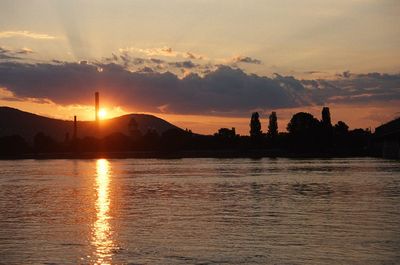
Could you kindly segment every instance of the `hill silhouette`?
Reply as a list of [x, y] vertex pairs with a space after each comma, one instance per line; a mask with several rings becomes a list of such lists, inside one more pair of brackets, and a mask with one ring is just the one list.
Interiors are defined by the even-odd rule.
[[339, 120], [337, 124], [332, 124], [329, 107], [323, 107], [320, 120], [309, 113], [301, 112], [294, 114], [287, 126], [287, 132], [278, 132], [278, 115], [273, 112], [269, 117], [268, 130], [265, 134], [262, 130], [262, 122], [259, 113], [252, 113], [250, 121], [250, 135], [237, 135], [235, 129], [223, 128], [213, 135], [202, 135], [193, 133], [189, 130], [183, 130], [155, 116], [143, 114], [130, 114], [106, 120], [101, 120], [99, 124], [94, 121], [78, 121], [77, 137], [73, 137], [74, 133], [74, 125], [73, 121], [54, 119], [37, 115], [6, 107], [0, 107], [0, 157], [6, 158], [25, 157], [78, 157], [101, 157], [105, 155], [112, 155], [118, 157], [141, 157], [145, 151], [148, 157], [164, 157], [189, 156], [198, 157], [205, 156], [228, 157], [297, 156], [312, 156], [317, 157], [375, 155], [379, 153], [382, 145], [382, 140], [374, 139], [370, 130], [361, 128], [350, 130], [345, 122]]
[[[29, 142], [31, 142], [37, 133], [42, 132], [58, 141], [63, 141], [67, 133], [72, 137], [73, 131], [73, 121], [56, 119], [46, 117], [8, 107], [0, 107], [0, 137], [12, 135], [20, 135]], [[101, 121], [101, 132], [100, 136], [103, 136], [118, 132], [129, 135], [129, 125], [133, 117], [137, 125], [137, 129], [144, 134], [149, 130], [153, 130], [160, 134], [168, 130], [173, 129], [181, 130], [180, 128], [164, 120], [152, 115], [142, 114], [129, 114]], [[78, 136], [81, 137], [92, 136], [96, 135], [96, 125], [94, 121], [78, 121]]]

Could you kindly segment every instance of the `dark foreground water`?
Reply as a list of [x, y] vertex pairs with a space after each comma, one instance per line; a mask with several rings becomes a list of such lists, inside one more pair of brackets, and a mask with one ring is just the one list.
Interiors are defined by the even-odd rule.
[[7, 264], [361, 264], [400, 264], [400, 162], [377, 159], [339, 159], [317, 160], [267, 159], [256, 160], [246, 159], [192, 159], [166, 160], [128, 159], [124, 160], [46, 160], [0, 161], [0, 264]]

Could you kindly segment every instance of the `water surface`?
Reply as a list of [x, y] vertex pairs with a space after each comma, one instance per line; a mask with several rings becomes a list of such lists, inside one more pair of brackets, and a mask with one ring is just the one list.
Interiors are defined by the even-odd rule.
[[286, 159], [189, 159], [167, 160], [152, 159], [98, 160], [40, 160], [0, 161], [0, 264], [7, 264], [363, 264], [400, 264], [400, 162], [368, 158], [358, 159], [306, 159], [302, 160]]

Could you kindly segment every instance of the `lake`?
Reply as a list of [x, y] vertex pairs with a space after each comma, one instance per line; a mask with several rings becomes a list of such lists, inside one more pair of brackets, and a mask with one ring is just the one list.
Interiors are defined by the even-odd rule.
[[400, 264], [400, 162], [373, 158], [323, 159], [265, 159], [168, 159], [30, 160], [0, 161], [0, 264], [291, 264]]

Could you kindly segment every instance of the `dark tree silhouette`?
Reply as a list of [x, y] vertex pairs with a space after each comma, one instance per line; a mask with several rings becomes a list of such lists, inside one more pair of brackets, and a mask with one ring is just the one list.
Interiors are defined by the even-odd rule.
[[121, 133], [113, 133], [109, 135], [108, 135], [101, 140], [100, 143], [101, 150], [99, 151], [127, 151], [129, 150], [131, 145], [130, 142], [130, 138], [127, 136]]
[[163, 132], [161, 136], [160, 142], [160, 146], [163, 150], [167, 150], [172, 151], [181, 150], [189, 147], [191, 139], [193, 134], [190, 132], [182, 130], [177, 128], [173, 128]]
[[294, 115], [293, 116], [287, 126], [287, 128], [288, 132], [292, 135], [307, 135], [314, 132], [318, 130], [319, 124], [319, 122], [312, 114], [303, 112], [299, 112]]
[[291, 144], [290, 149], [299, 149], [303, 152], [316, 151], [321, 145], [320, 127], [320, 123], [314, 116], [309, 113], [300, 112], [294, 115], [291, 119], [287, 127], [289, 133]]
[[323, 127], [327, 128], [331, 128], [332, 127], [331, 120], [330, 112], [329, 107], [323, 107], [322, 112], [322, 123]]
[[19, 135], [10, 135], [12, 136], [8, 136], [0, 137], [0, 155], [11, 155], [22, 154], [30, 152], [30, 148], [27, 142]]
[[258, 112], [253, 112], [255, 113], [252, 113], [250, 124], [250, 134], [251, 138], [257, 138], [261, 137], [262, 133], [261, 128], [261, 124], [259, 119], [259, 115]]
[[331, 122], [331, 120], [330, 111], [328, 107], [323, 107], [322, 112], [322, 118], [321, 122], [322, 128], [320, 137], [321, 137], [322, 142], [322, 146], [326, 149], [328, 149], [332, 147], [333, 141], [333, 128]]
[[339, 121], [333, 128], [334, 142], [336, 147], [338, 148], [345, 149], [349, 149], [349, 148], [351, 144], [349, 140], [349, 127], [345, 122], [341, 121]]
[[340, 121], [334, 126], [334, 130], [336, 134], [347, 134], [348, 132], [349, 127], [345, 122], [341, 121]]
[[46, 135], [42, 132], [40, 132], [36, 134], [34, 138], [34, 147], [35, 151], [40, 152], [53, 152], [58, 151], [58, 145], [56, 141], [51, 137], [47, 135]]
[[277, 117], [276, 112], [272, 112], [269, 117], [268, 133], [266, 134], [271, 138], [275, 138], [278, 134], [278, 128]]
[[214, 134], [214, 136], [221, 138], [227, 139], [228, 138], [234, 138], [238, 135], [236, 135], [236, 131], [234, 127], [231, 128], [233, 129], [225, 128], [220, 128], [217, 133]]

